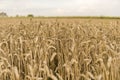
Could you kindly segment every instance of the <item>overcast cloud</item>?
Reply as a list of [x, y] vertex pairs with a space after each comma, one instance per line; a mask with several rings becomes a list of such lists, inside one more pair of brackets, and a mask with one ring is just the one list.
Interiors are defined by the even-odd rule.
[[120, 9], [119, 11], [120, 5], [120, 0], [0, 0], [0, 12], [3, 12], [1, 11], [8, 13], [8, 15], [13, 16], [17, 14], [22, 15], [33, 14], [37, 16], [39, 15], [42, 16], [120, 16]]

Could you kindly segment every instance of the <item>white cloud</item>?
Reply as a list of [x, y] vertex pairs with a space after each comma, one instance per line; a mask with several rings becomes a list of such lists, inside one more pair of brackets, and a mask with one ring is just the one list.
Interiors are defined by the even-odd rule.
[[4, 11], [8, 13], [9, 15], [13, 15], [20, 14], [25, 15], [29, 13], [33, 13], [35, 15], [59, 15], [57, 16], [62, 15], [106, 15], [117, 16], [119, 15], [120, 17], [120, 11], [118, 9], [120, 6], [120, 1], [118, 0], [0, 0], [0, 11]]

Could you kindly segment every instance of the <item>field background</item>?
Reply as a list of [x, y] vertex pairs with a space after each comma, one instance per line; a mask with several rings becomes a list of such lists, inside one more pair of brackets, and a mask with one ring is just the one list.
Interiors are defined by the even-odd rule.
[[0, 80], [119, 80], [120, 78], [120, 20], [118, 19], [95, 19], [90, 18], [86, 19], [82, 18], [68, 18], [70, 19], [64, 18], [58, 18], [60, 19], [54, 18], [0, 18]]

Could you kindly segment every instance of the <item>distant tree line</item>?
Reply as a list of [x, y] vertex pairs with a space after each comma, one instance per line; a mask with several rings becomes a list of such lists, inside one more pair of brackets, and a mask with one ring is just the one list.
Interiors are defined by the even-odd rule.
[[[16, 16], [11, 16], [12, 17], [22, 17], [20, 18], [24, 17], [28, 17], [31, 18], [35, 17], [40, 18], [67, 18], [67, 19], [71, 18], [69, 19], [74, 18], [79, 18], [77, 19], [81, 18], [86, 19], [84, 18], [91, 19], [120, 19], [120, 17], [106, 16], [34, 16], [33, 14], [29, 14], [26, 16], [22, 16], [17, 14]], [[0, 17], [8, 17], [7, 13], [3, 12], [0, 12]], [[10, 17], [10, 16], [9, 16], [9, 17]]]
[[0, 17], [8, 17], [7, 13], [4, 12], [0, 12]]

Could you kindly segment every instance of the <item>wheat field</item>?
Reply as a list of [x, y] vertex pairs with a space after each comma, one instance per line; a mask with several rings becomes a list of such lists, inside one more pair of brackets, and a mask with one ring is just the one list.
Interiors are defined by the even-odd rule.
[[35, 18], [0, 18], [0, 80], [120, 80], [120, 20], [118, 19], [63, 19], [47, 18], [43, 19]]

